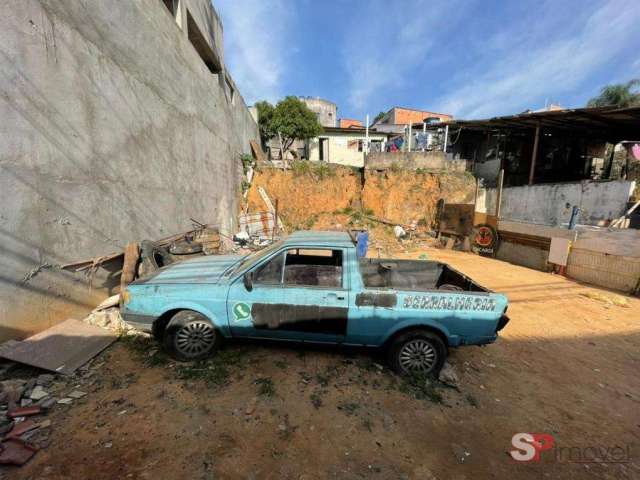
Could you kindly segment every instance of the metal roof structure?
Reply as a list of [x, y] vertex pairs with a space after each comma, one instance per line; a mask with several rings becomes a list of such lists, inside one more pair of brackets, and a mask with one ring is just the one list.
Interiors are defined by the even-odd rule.
[[588, 134], [595, 134], [601, 137], [615, 140], [640, 138], [640, 107], [619, 108], [615, 107], [598, 107], [596, 108], [585, 108], [554, 110], [538, 112], [527, 112], [514, 115], [475, 120], [452, 120], [444, 122], [429, 124], [428, 128], [442, 128], [448, 125], [450, 129], [455, 128], [471, 131], [482, 131], [504, 129], [531, 129], [536, 127], [557, 129]]

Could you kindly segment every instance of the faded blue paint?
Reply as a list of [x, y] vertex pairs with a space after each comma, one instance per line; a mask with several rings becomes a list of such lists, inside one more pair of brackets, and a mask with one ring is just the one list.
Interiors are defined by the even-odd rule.
[[[296, 232], [285, 239], [247, 257], [229, 256], [204, 257], [172, 265], [147, 278], [135, 282], [128, 287], [129, 297], [123, 308], [125, 317], [129, 314], [146, 316], [151, 321], [168, 311], [186, 309], [197, 311], [209, 318], [225, 337], [247, 337], [371, 346], [381, 346], [398, 331], [414, 327], [427, 327], [441, 332], [451, 346], [492, 343], [497, 337], [496, 327], [507, 306], [507, 297], [491, 292], [412, 291], [364, 288], [355, 246], [348, 234], [339, 232]], [[290, 248], [323, 248], [342, 249], [344, 273], [342, 288], [303, 287], [280, 285], [256, 285], [250, 292], [244, 287], [243, 274], [252, 271], [278, 254]], [[254, 328], [251, 316], [244, 315], [245, 305], [250, 307], [254, 303], [335, 307], [348, 309], [347, 335], [339, 335]], [[398, 296], [396, 306], [388, 308], [356, 305], [356, 295], [366, 293], [394, 293]]]

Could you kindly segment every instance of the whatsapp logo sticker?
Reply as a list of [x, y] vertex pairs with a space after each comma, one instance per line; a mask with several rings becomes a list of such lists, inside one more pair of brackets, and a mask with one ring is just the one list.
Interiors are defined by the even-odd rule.
[[233, 313], [236, 321], [244, 320], [250, 317], [251, 311], [250, 306], [245, 303], [241, 302], [235, 304], [233, 308]]

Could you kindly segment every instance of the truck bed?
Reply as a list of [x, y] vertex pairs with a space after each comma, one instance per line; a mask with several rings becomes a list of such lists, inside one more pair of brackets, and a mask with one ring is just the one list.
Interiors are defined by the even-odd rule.
[[444, 290], [451, 291], [490, 292], [489, 290], [479, 285], [469, 278], [444, 263], [434, 261], [360, 258], [359, 264], [365, 288], [380, 289], [390, 289], [420, 291]]

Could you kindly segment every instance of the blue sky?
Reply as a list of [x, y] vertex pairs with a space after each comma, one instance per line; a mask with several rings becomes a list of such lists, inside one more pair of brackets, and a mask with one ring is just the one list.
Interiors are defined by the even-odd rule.
[[212, 0], [224, 24], [225, 60], [247, 104], [263, 99], [274, 102], [286, 95], [318, 96], [338, 103], [338, 117], [361, 119], [397, 105], [451, 114], [459, 118], [481, 118], [543, 107], [547, 101], [570, 107], [582, 106], [606, 84], [626, 81], [640, 76], [640, 0], [503, 0], [426, 1], [416, 0]]

